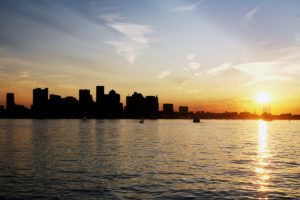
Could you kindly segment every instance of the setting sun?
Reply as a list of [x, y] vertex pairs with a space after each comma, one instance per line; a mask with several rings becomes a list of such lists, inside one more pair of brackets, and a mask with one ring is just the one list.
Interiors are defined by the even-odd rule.
[[256, 102], [261, 103], [267, 103], [270, 99], [269, 95], [265, 93], [261, 93], [255, 98]]

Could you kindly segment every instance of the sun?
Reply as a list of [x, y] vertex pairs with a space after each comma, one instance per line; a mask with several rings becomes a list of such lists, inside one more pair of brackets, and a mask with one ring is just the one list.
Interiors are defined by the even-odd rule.
[[256, 102], [261, 103], [267, 103], [270, 99], [269, 95], [265, 93], [260, 93], [260, 95], [259, 93], [257, 97], [255, 97]]

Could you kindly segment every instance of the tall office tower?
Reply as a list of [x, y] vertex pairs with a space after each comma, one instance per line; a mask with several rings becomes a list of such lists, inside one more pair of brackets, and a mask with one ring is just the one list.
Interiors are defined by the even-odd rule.
[[173, 114], [174, 112], [173, 108], [173, 104], [163, 104], [163, 112], [166, 114]]
[[34, 90], [33, 88], [33, 103], [32, 107], [33, 111], [38, 112], [46, 112], [48, 109], [48, 88], [43, 89], [39, 88], [35, 88]]
[[144, 117], [145, 111], [145, 99], [142, 94], [135, 92], [134, 93], [132, 96], [127, 96], [126, 99], [126, 105], [125, 110], [127, 117], [134, 118], [140, 117]]
[[6, 98], [6, 109], [8, 110], [12, 110], [15, 106], [14, 97], [14, 93], [7, 93]]
[[104, 86], [96, 86], [96, 103], [99, 104], [103, 104], [104, 102]]
[[157, 118], [158, 112], [159, 112], [159, 108], [158, 97], [156, 96], [146, 96], [145, 101], [145, 117], [150, 118]]
[[188, 114], [188, 106], [179, 106], [179, 113], [182, 114]]
[[81, 112], [86, 115], [86, 114], [90, 114], [91, 110], [92, 112], [93, 101], [91, 93], [90, 95], [90, 90], [84, 89], [80, 89], [79, 92], [79, 104]]

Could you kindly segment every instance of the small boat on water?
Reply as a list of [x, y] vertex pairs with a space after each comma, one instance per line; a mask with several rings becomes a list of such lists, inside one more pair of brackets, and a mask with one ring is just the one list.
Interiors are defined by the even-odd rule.
[[193, 119], [193, 123], [200, 123], [200, 118], [198, 117], [194, 117]]

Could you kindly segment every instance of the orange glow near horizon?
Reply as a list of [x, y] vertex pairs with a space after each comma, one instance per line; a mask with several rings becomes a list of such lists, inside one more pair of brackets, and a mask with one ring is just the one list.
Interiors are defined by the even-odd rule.
[[[121, 95], [121, 101], [125, 107], [126, 103], [126, 95], [131, 95], [135, 91], [141, 93], [145, 96], [158, 94], [160, 110], [162, 110], [163, 103], [170, 103], [174, 105], [174, 110], [177, 111], [179, 106], [188, 106], [190, 111], [194, 112], [199, 111], [221, 113], [226, 111], [231, 112], [241, 112], [245, 111], [253, 113], [261, 114], [264, 103], [257, 103], [256, 97], [265, 103], [265, 97], [269, 100], [267, 103], [272, 109], [272, 114], [280, 114], [285, 113], [300, 114], [300, 108], [298, 105], [299, 100], [292, 98], [285, 98], [278, 95], [272, 95], [272, 100], [270, 93], [265, 93], [255, 96], [255, 90], [248, 94], [242, 94], [240, 96], [231, 95], [231, 97], [222, 96], [221, 94], [215, 94], [206, 95], [203, 91], [203, 97], [199, 97], [183, 91], [177, 91], [176, 95], [166, 91], [159, 91], [156, 87], [156, 89], [151, 88], [144, 91], [143, 88], [135, 88], [127, 89], [121, 88], [117, 85], [109, 85], [103, 84], [105, 87], [105, 93], [107, 93], [113, 89]], [[11, 89], [6, 88], [0, 92], [0, 105], [6, 105], [6, 93], [11, 92], [15, 94], [15, 104], [24, 105], [28, 108], [30, 108], [32, 101], [32, 90], [36, 86], [28, 86], [28, 88], [18, 88], [17, 83], [16, 86]], [[90, 89], [94, 102], [96, 99], [95, 88], [96, 84], [92, 84], [92, 86], [82, 86], [84, 87], [77, 86], [66, 89], [55, 86], [49, 86], [49, 94], [56, 94], [62, 96], [60, 97], [72, 96], [78, 99], [78, 89]], [[276, 94], [273, 90], [272, 94]]]

